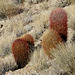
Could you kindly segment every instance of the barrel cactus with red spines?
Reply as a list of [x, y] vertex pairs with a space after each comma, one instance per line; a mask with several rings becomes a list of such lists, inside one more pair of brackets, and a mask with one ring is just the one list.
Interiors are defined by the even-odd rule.
[[[12, 52], [16, 62], [18, 66], [18, 68], [22, 68], [27, 64], [30, 59], [31, 52], [34, 50], [32, 50], [34, 45], [34, 40], [32, 36], [28, 34], [29, 35], [26, 35], [23, 37], [17, 39], [13, 42], [12, 47]], [[28, 36], [28, 37], [27, 38], [27, 36]], [[32, 48], [31, 49], [31, 47], [32, 47]]]
[[61, 39], [60, 35], [57, 35], [59, 34], [55, 31], [51, 29], [50, 31], [49, 29], [43, 34], [42, 41], [42, 45], [44, 49], [44, 51], [49, 58], [53, 58], [52, 53], [51, 55], [51, 50], [52, 48], [56, 48], [56, 44], [57, 45], [62, 42], [62, 37]]
[[62, 9], [64, 8], [57, 8], [53, 10], [50, 15], [50, 29], [52, 29], [58, 32], [59, 36], [60, 34], [61, 36], [64, 40], [65, 42], [67, 39], [67, 29], [68, 31], [67, 23], [67, 14], [65, 10]]

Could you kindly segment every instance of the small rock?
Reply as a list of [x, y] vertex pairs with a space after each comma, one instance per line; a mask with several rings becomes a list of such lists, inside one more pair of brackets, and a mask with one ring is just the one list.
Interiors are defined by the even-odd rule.
[[24, 28], [26, 31], [30, 31], [32, 28], [32, 26], [31, 25], [28, 25], [24, 26]]

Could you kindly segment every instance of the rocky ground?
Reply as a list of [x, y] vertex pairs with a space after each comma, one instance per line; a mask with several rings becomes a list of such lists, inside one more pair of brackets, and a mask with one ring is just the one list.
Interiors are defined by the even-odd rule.
[[[75, 41], [75, 8], [75, 1], [73, 0], [1, 0], [0, 2], [3, 2], [0, 5], [0, 67], [1, 65], [0, 71], [0, 75], [75, 75], [75, 63], [73, 56], [74, 58], [75, 53], [74, 49], [75, 49], [74, 45], [75, 45], [74, 41]], [[57, 46], [57, 51], [54, 55], [56, 58], [52, 60], [53, 59], [49, 59], [46, 54], [45, 54], [41, 45], [41, 43], [42, 37], [44, 32], [48, 30], [50, 24], [49, 19], [50, 14], [53, 9], [58, 8], [56, 7], [61, 7], [67, 12], [68, 18], [67, 25], [68, 23], [68, 34], [67, 41], [65, 45], [65, 46], [61, 44]], [[11, 47], [14, 40], [20, 37], [25, 34], [31, 34], [33, 36], [35, 44], [35, 50], [31, 57], [29, 62], [24, 68], [20, 69], [18, 69], [14, 59], [12, 53]], [[63, 58], [64, 56], [64, 60]], [[61, 51], [58, 51], [59, 50]], [[60, 61], [61, 60], [63, 61]]]

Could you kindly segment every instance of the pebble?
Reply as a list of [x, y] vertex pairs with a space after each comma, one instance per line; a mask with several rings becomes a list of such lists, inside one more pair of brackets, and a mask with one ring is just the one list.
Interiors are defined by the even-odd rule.
[[31, 25], [26, 25], [25, 27], [24, 25], [24, 30], [29, 31], [33, 28], [32, 27]]

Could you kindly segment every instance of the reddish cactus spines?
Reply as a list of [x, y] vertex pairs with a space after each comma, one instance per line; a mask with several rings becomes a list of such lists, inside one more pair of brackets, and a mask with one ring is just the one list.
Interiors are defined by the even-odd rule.
[[19, 68], [20, 68], [24, 67], [28, 62], [29, 58], [30, 53], [29, 55], [30, 51], [29, 46], [27, 42], [25, 40], [21, 39], [17, 39], [13, 42], [12, 47], [12, 52], [14, 56], [16, 62]]
[[12, 45], [12, 52], [14, 56], [16, 62], [18, 66], [18, 68], [21, 68], [25, 66], [28, 62], [30, 58], [31, 52], [33, 51], [34, 41], [33, 37], [29, 34], [25, 35], [21, 37], [20, 38], [15, 40]]
[[34, 40], [32, 36], [29, 34], [25, 34], [27, 35], [23, 35], [23, 36], [19, 38], [26, 40], [26, 41], [31, 43], [34, 44]]
[[57, 33], [57, 32], [51, 29], [51, 30], [46, 31], [43, 36], [42, 41], [42, 45], [44, 49], [45, 52], [49, 58], [53, 58], [51, 53], [51, 49], [56, 47], [56, 45], [60, 43], [61, 41], [62, 43], [62, 39]]
[[62, 42], [67, 40], [67, 13], [61, 8], [57, 8], [51, 12], [50, 17], [50, 30], [49, 30], [46, 32], [45, 33], [43, 36], [42, 43], [42, 45], [46, 54], [47, 54], [49, 58], [52, 58], [53, 57], [51, 53], [51, 49], [54, 48], [56, 48], [56, 45], [60, 43], [60, 42], [64, 43]]
[[59, 34], [60, 35], [65, 38], [67, 37], [67, 13], [62, 9], [64, 8], [57, 8], [51, 12], [50, 17], [50, 29], [52, 29], [58, 32]]

